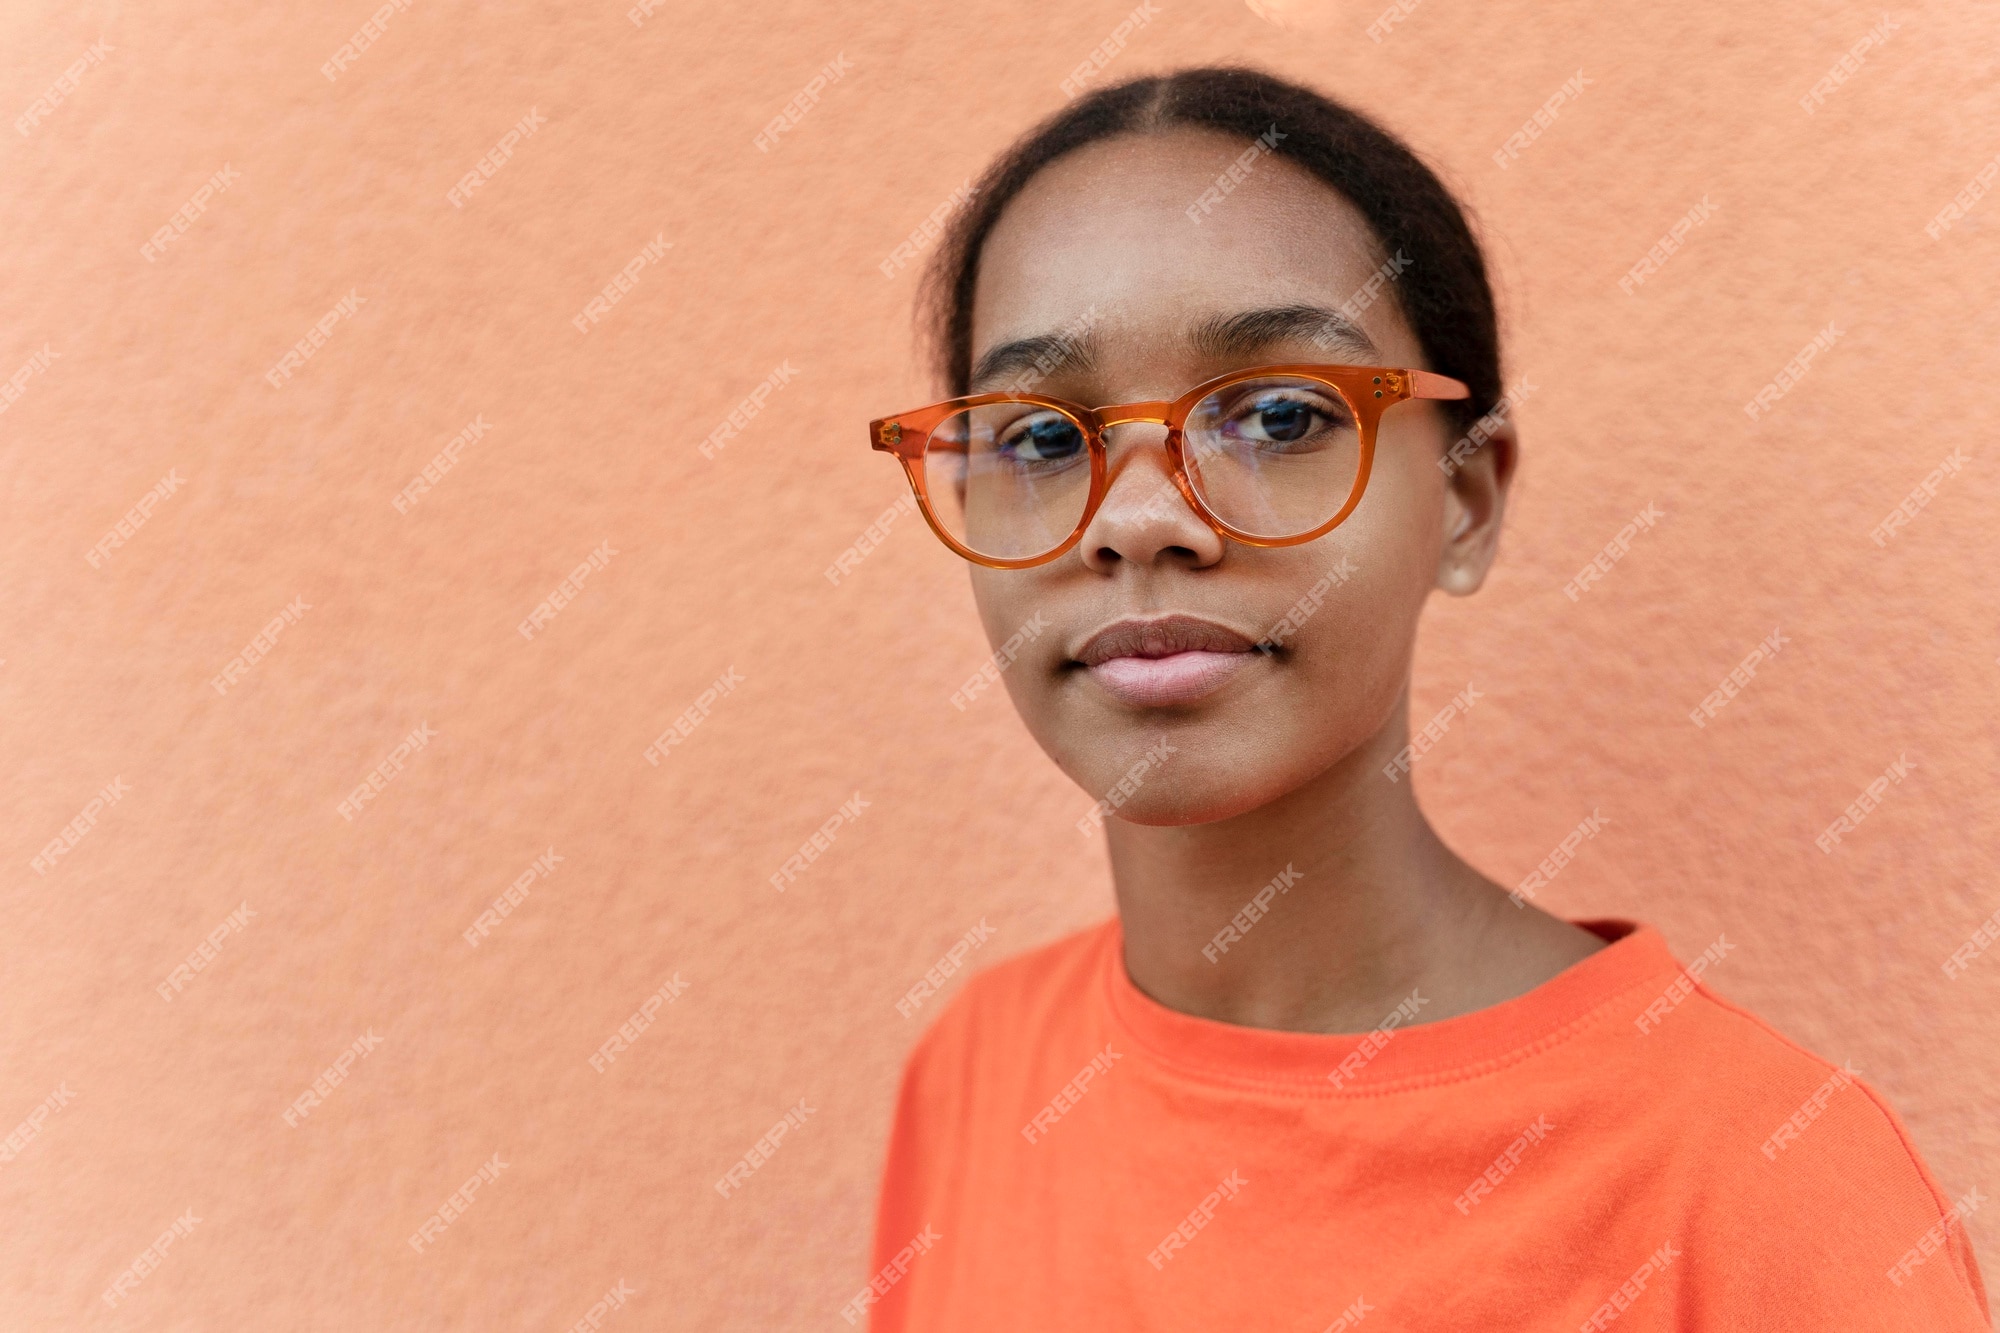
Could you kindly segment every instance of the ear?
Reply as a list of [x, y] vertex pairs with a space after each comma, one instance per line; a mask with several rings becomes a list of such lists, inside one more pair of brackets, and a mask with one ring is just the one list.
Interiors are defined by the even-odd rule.
[[1440, 467], [1450, 467], [1446, 483], [1442, 540], [1436, 586], [1452, 596], [1466, 596], [1479, 589], [1495, 557], [1508, 494], [1520, 450], [1515, 425], [1507, 421], [1493, 422], [1489, 417], [1486, 441], [1467, 452], [1461, 447], [1441, 455]]

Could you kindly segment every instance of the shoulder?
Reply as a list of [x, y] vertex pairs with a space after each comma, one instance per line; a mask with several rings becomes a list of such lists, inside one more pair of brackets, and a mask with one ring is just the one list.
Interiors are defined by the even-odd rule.
[[1656, 931], [1647, 928], [1650, 963], [1603, 1013], [1616, 1062], [1636, 1085], [1625, 1092], [1659, 1116], [1705, 1131], [1685, 1145], [1690, 1151], [1734, 1157], [1747, 1149], [1751, 1163], [1817, 1159], [1824, 1152], [1863, 1153], [1879, 1168], [1945, 1203], [1890, 1104], [1866, 1080], [1866, 1071], [1843, 1051], [1831, 1060], [1803, 1046], [1761, 1017], [1723, 997], [1708, 985], [1715, 965], [1737, 948], [1723, 937], [1683, 966], [1667, 952]]
[[[1942, 1328], [1984, 1298], [1983, 1285], [1961, 1222], [1982, 1201], [1976, 1191], [1955, 1200], [1938, 1184], [1901, 1119], [1854, 1058], [1827, 1059], [1807, 1049], [1756, 1015], [1694, 982], [1674, 1013], [1630, 1038], [1647, 1051], [1645, 1090], [1655, 1104], [1641, 1115], [1672, 1149], [1655, 1168], [1677, 1175], [1695, 1232], [1737, 1256], [1756, 1250], [1758, 1236], [1812, 1237], [1813, 1260], [1784, 1278], [1785, 1300], [1807, 1302], [1842, 1288], [1842, 1309], [1871, 1307], [1875, 1300], [1906, 1311], [1929, 1300]], [[1727, 1282], [1747, 1285], [1752, 1279], [1736, 1273]]]
[[1699, 1101], [1740, 1134], [1727, 1141], [1732, 1148], [1747, 1145], [1755, 1151], [1752, 1160], [1775, 1164], [1795, 1155], [1802, 1163], [1840, 1155], [1852, 1167], [1858, 1158], [1941, 1205], [1945, 1203], [1900, 1119], [1853, 1058], [1830, 1059], [1805, 1048], [1759, 1016], [1713, 992], [1707, 985], [1696, 984], [1682, 1013], [1656, 1029], [1669, 1063], [1703, 1075], [1682, 1082], [1680, 1098]]

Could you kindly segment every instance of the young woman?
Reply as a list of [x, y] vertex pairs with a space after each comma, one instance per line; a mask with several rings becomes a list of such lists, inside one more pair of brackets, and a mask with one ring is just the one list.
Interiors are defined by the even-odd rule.
[[989, 170], [936, 262], [933, 319], [950, 401], [873, 422], [871, 443], [901, 461], [936, 535], [969, 563], [976, 602], [1020, 717], [1055, 762], [1098, 804], [1081, 826], [1108, 844], [1119, 915], [973, 977], [921, 1038], [905, 1070], [885, 1174], [869, 1290], [845, 1312], [886, 1330], [1210, 1329], [1988, 1329], [1983, 1286], [1959, 1221], [1979, 1200], [1943, 1192], [1878, 1094], [1703, 988], [1643, 923], [1561, 920], [1511, 895], [1444, 846], [1411, 796], [1408, 708], [1414, 632], [1430, 592], [1473, 594], [1493, 562], [1519, 445], [1503, 413], [1495, 311], [1480, 250], [1452, 196], [1408, 148], [1361, 116], [1302, 88], [1244, 70], [1199, 69], [1102, 90], [1037, 128]]

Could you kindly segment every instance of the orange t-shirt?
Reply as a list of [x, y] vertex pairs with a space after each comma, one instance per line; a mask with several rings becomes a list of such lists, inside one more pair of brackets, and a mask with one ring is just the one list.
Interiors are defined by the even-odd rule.
[[904, 1071], [885, 1173], [868, 1286], [842, 1313], [879, 1333], [1137, 1329], [1322, 1333], [1331, 1330], [1885, 1330], [1988, 1331], [1984, 1290], [1961, 1221], [1985, 1196], [1941, 1191], [1894, 1113], [1851, 1069], [1814, 1057], [1689, 977], [1654, 928], [1620, 921], [1578, 922], [1612, 943], [1524, 995], [1477, 1012], [1424, 1023], [1416, 994], [1371, 1034], [1314, 1034], [1241, 1027], [1178, 1013], [1138, 991], [1125, 971], [1117, 918], [990, 968], [967, 983], [920, 1039]]

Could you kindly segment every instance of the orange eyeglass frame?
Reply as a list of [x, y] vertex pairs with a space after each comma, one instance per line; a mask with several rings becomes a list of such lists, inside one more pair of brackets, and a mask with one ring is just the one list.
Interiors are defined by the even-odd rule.
[[[1166, 425], [1172, 481], [1189, 506], [1221, 535], [1254, 547], [1282, 547], [1316, 540], [1344, 521], [1358, 504], [1369, 480], [1379, 419], [1388, 406], [1412, 399], [1456, 400], [1470, 397], [1469, 386], [1454, 378], [1425, 370], [1321, 364], [1276, 364], [1238, 370], [1198, 384], [1176, 399], [1091, 407], [1037, 393], [991, 393], [963, 396], [869, 422], [871, 448], [894, 455], [901, 463], [929, 527], [956, 555], [994, 569], [1027, 569], [1059, 558], [1078, 542], [1106, 496], [1109, 467], [1105, 433], [1111, 426], [1137, 422]], [[1316, 380], [1335, 388], [1354, 411], [1361, 450], [1353, 489], [1342, 508], [1320, 527], [1295, 536], [1275, 538], [1248, 533], [1227, 523], [1202, 501], [1188, 473], [1181, 431], [1189, 414], [1205, 397], [1235, 384], [1278, 375]], [[1083, 430], [1091, 455], [1091, 493], [1076, 527], [1062, 543], [1045, 554], [1027, 558], [993, 557], [968, 549], [943, 528], [931, 509], [923, 462], [931, 433], [953, 416], [968, 409], [999, 402], [1030, 403], [1062, 412]]]

